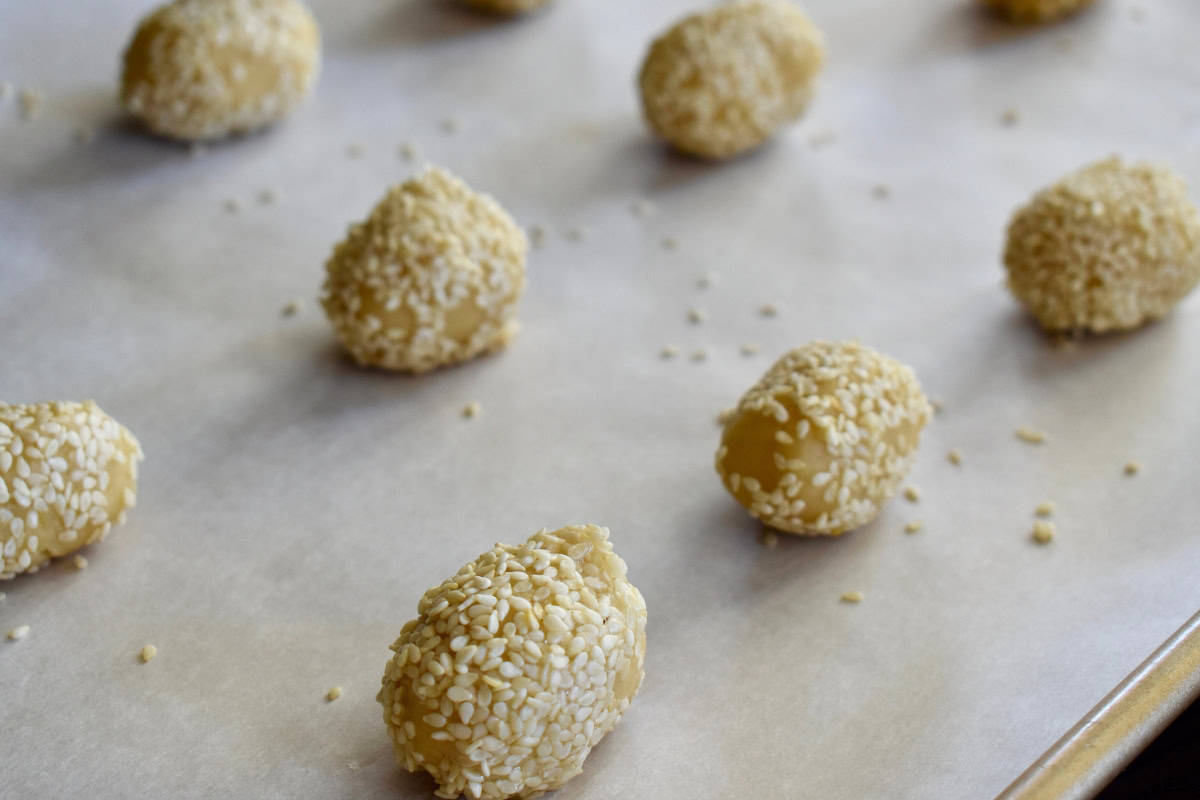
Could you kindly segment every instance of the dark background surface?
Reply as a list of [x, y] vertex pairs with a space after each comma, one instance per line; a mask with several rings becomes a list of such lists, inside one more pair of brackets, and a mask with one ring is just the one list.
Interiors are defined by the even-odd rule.
[[1097, 800], [1147, 800], [1200, 800], [1200, 702], [1196, 702], [1188, 709], [1108, 786], [1097, 796]]

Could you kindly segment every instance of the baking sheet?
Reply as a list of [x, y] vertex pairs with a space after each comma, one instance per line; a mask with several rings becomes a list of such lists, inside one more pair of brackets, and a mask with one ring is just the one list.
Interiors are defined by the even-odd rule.
[[[1200, 7], [1184, 0], [1139, 5], [1111, 0], [1064, 26], [1022, 33], [979, 16], [966, 0], [813, 0], [807, 6], [829, 38], [830, 61], [809, 117], [758, 154], [718, 168], [676, 158], [646, 138], [632, 81], [647, 40], [692, 5], [684, 0], [564, 0], [528, 21], [498, 23], [435, 0], [314, 1], [325, 38], [325, 67], [315, 100], [277, 130], [198, 153], [139, 135], [113, 107], [116, 60], [145, 3], [0, 3], [0, 79], [46, 92], [42, 116], [22, 123], [12, 99], [0, 107], [0, 397], [9, 402], [92, 397], [139, 436], [147, 453], [138, 507], [77, 573], [63, 564], [0, 586], [0, 630], [30, 624], [26, 640], [0, 643], [3, 796], [427, 798], [432, 782], [396, 770], [374, 696], [390, 644], [425, 589], [492, 544], [575, 521], [607, 525], [650, 609], [647, 679], [629, 714], [558, 797], [964, 797], [996, 794], [1200, 606], [1195, 390], [1200, 386], [1200, 295], [1151, 328], [1057, 351], [1032, 328], [1001, 288], [998, 254], [1012, 207], [1063, 172], [1112, 152], [1166, 159], [1200, 182], [1200, 62], [1188, 58]], [[552, 232], [532, 258], [521, 335], [506, 354], [414, 379], [357, 369], [340, 356], [314, 301], [324, 259], [345, 228], [415, 167], [396, 156], [403, 141], [501, 198], [520, 221]], [[718, 434], [714, 420], [782, 351], [811, 339], [858, 337], [911, 364], [946, 411], [929, 425], [912, 479], [922, 502], [894, 501], [874, 525], [838, 540], [757, 543], [758, 528], [724, 493], [710, 465]], [[1053, 499], [1060, 536], [1046, 549], [1028, 541], [1033, 507]], [[1049, 432], [1041, 448], [1013, 440], [1021, 423]], [[292, 298], [310, 298], [296, 318], [279, 316]], [[71, 138], [79, 123], [97, 131], [86, 147]], [[838, 603], [848, 589], [866, 594], [859, 607]], [[136, 655], [147, 642], [160, 650], [147, 666]], [[686, 323], [692, 306], [708, 310], [704, 325]], [[684, 356], [666, 363], [657, 354], [669, 342]], [[1130, 479], [1121, 467], [1136, 457], [1146, 469]], [[482, 403], [480, 418], [460, 418], [468, 401]], [[756, 313], [768, 301], [781, 307], [775, 320]], [[658, 213], [630, 213], [645, 198]]]

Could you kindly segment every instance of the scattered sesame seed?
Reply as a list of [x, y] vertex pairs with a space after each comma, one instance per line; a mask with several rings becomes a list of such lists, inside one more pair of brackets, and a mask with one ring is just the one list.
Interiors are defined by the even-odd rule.
[[23, 89], [18, 94], [18, 101], [20, 116], [21, 120], [30, 121], [36, 119], [41, 113], [44, 101], [44, 95], [37, 90]]
[[756, 355], [760, 352], [760, 346], [756, 343], [743, 343], [740, 347], [740, 353], [744, 356], [748, 357]]
[[696, 279], [696, 287], [701, 290], [706, 290], [714, 286], [717, 282], [718, 277], [716, 273], [709, 270]]
[[276, 191], [269, 188], [261, 190], [258, 194], [258, 200], [261, 205], [269, 205], [275, 203], [278, 198]]
[[412, 161], [416, 159], [418, 154], [417, 146], [410, 142], [404, 142], [397, 147], [397, 155], [402, 159], [406, 161]]
[[1014, 433], [1017, 439], [1030, 444], [1040, 444], [1046, 442], [1046, 434], [1042, 431], [1024, 425], [1017, 428]]
[[954, 448], [947, 452], [947, 458], [950, 463], [957, 466], [962, 464], [963, 458], [961, 451], [957, 448]]
[[335, 701], [341, 697], [343, 693], [342, 687], [338, 686], [334, 686], [329, 689], [325, 695], [326, 702], [331, 702]]
[[708, 356], [708, 351], [702, 348], [694, 351], [691, 355], [691, 360], [694, 362], [702, 362], [707, 360]]
[[1044, 501], [1035, 507], [1034, 512], [1036, 516], [1043, 517], [1051, 516], [1055, 510], [1055, 504], [1050, 501]]
[[447, 117], [440, 121], [439, 127], [442, 132], [448, 134], [455, 134], [459, 129], [460, 125], [459, 120], [455, 117]]
[[365, 147], [360, 143], [351, 143], [346, 148], [346, 156], [351, 159], [361, 159], [365, 154]]
[[1143, 466], [1140, 461], [1133, 460], [1126, 463], [1123, 469], [1125, 475], [1132, 476], [1137, 474], [1142, 470]]
[[283, 306], [280, 313], [285, 318], [291, 317], [296, 315], [304, 308], [304, 301], [298, 298], [289, 301]]
[[873, 198], [881, 201], [889, 199], [891, 195], [891, 188], [886, 184], [877, 184], [872, 189], [871, 193]]
[[931, 398], [929, 402], [933, 412], [938, 415], [942, 414], [945, 408], [945, 402], [940, 398]]
[[779, 312], [778, 307], [773, 304], [765, 304], [759, 308], [759, 313], [762, 317], [771, 318], [778, 316]]
[[658, 211], [657, 206], [651, 201], [644, 199], [638, 199], [633, 202], [630, 207], [631, 212], [637, 217], [643, 218], [655, 215]]
[[667, 360], [675, 359], [679, 352], [678, 348], [672, 345], [666, 345], [661, 349], [659, 354], [662, 359]]
[[1052, 522], [1042, 520], [1038, 520], [1033, 523], [1032, 536], [1033, 540], [1039, 544], [1047, 544], [1055, 537], [1056, 531], [1056, 525]]
[[687, 320], [690, 324], [697, 325], [702, 323], [707, 320], [708, 316], [707, 311], [702, 308], [692, 307], [687, 313]]
[[139, 651], [139, 657], [142, 663], [147, 663], [155, 658], [158, 652], [156, 646], [152, 644], [147, 644]]
[[8, 631], [7, 638], [11, 641], [17, 641], [26, 637], [30, 631], [30, 625], [20, 625]]
[[469, 419], [477, 417], [482, 411], [482, 407], [480, 403], [476, 401], [472, 401], [465, 405], [462, 411], [462, 416]]
[[545, 243], [547, 236], [547, 231], [543, 226], [535, 225], [530, 227], [528, 232], [531, 244], [534, 248], [541, 248]]
[[91, 126], [85, 125], [77, 125], [72, 132], [72, 138], [77, 143], [85, 146], [91, 143], [95, 137], [95, 130]]
[[840, 597], [841, 602], [848, 604], [860, 604], [865, 598], [864, 594], [860, 591], [855, 590], [843, 593]]
[[678, 246], [677, 240], [673, 237], [668, 236], [663, 238], [661, 241], [661, 246], [667, 250], [675, 250]]
[[904, 527], [904, 532], [907, 534], [913, 534], [919, 532], [923, 527], [923, 522], [919, 520], [914, 520], [907, 523]]
[[564, 235], [567, 240], [573, 242], [582, 242], [586, 237], [586, 230], [580, 227], [572, 227], [567, 230]]
[[81, 554], [76, 554], [73, 558], [73, 565], [78, 570], [83, 570], [87, 568], [89, 564], [88, 559]]
[[905, 499], [911, 502], [919, 502], [921, 495], [919, 489], [915, 486], [910, 485], [904, 489], [904, 495]]
[[1002, 112], [1000, 119], [1001, 125], [1005, 127], [1014, 127], [1019, 123], [1020, 119], [1018, 111], [1013, 108], [1008, 108]]
[[240, 211], [241, 207], [241, 201], [235, 198], [228, 198], [223, 201], [223, 208], [228, 213], [236, 213]]
[[763, 529], [760, 539], [760, 543], [767, 549], [776, 549], [779, 543], [779, 539], [777, 533], [769, 529]]

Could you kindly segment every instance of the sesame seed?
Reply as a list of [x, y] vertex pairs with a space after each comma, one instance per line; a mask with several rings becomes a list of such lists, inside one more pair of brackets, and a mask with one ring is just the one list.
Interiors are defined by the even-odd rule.
[[1017, 428], [1014, 433], [1017, 438], [1025, 443], [1034, 444], [1040, 444], [1046, 442], [1046, 434], [1042, 431], [1024, 425]]
[[567, 240], [576, 243], [582, 242], [586, 237], [586, 232], [583, 228], [577, 227], [574, 227], [567, 229], [564, 235]]
[[258, 194], [258, 200], [261, 205], [270, 205], [275, 203], [278, 198], [276, 191], [270, 188], [262, 189]]
[[152, 660], [157, 656], [157, 647], [152, 644], [147, 644], [139, 651], [139, 657], [142, 663], [147, 663]]
[[746, 357], [754, 356], [760, 352], [760, 346], [755, 343], [743, 343], [740, 347], [740, 354]]
[[288, 318], [296, 315], [304, 308], [304, 302], [300, 299], [293, 299], [285, 304], [281, 310], [281, 316]]
[[325, 699], [327, 702], [331, 702], [335, 701], [341, 697], [343, 693], [342, 687], [338, 686], [334, 686], [329, 689], [325, 695]]
[[768, 549], [776, 549], [779, 543], [778, 535], [773, 531], [768, 529], [763, 531], [760, 539], [761, 545]]
[[661, 241], [662, 248], [668, 250], [675, 250], [678, 246], [677, 240], [673, 237], [668, 236], [663, 238]]
[[780, 310], [773, 304], [764, 304], [759, 308], [759, 313], [762, 317], [771, 318], [778, 316]]
[[840, 597], [840, 599], [843, 603], [850, 604], [860, 604], [865, 598], [864, 594], [860, 591], [854, 590], [843, 593]]
[[678, 348], [672, 345], [664, 345], [659, 352], [660, 357], [664, 360], [670, 360], [675, 358], [679, 353]]
[[929, 403], [931, 408], [934, 413], [939, 415], [944, 412], [945, 405], [944, 401], [939, 398], [930, 398]]
[[76, 570], [83, 570], [87, 568], [89, 564], [88, 559], [80, 554], [76, 554], [73, 558], [73, 564]]
[[638, 199], [632, 203], [630, 209], [634, 216], [641, 218], [652, 216], [658, 212], [657, 206], [651, 201], [644, 199]]
[[1056, 531], [1056, 525], [1052, 522], [1042, 520], [1038, 520], [1033, 523], [1032, 537], [1037, 544], [1047, 544], [1055, 537]]
[[469, 419], [477, 417], [482, 411], [482, 407], [480, 403], [476, 401], [468, 402], [463, 408], [462, 411], [462, 417]]
[[963, 458], [961, 451], [957, 448], [953, 448], [947, 452], [947, 460], [952, 464], [957, 466], [962, 464]]
[[876, 184], [871, 191], [872, 197], [877, 200], [882, 201], [889, 199], [891, 195], [891, 188], [886, 184]]
[[454, 134], [460, 129], [460, 121], [455, 117], [451, 116], [443, 119], [439, 122], [439, 127], [442, 132], [446, 134]]
[[545, 228], [539, 225], [530, 226], [529, 235], [531, 245], [536, 248], [544, 246], [547, 236], [547, 232]]
[[21, 119], [25, 121], [31, 121], [40, 116], [44, 102], [44, 96], [40, 91], [29, 89], [21, 89], [18, 94], [18, 104]]
[[689, 309], [687, 316], [687, 320], [690, 324], [697, 325], [702, 323], [707, 320], [708, 316], [707, 311], [701, 308], [694, 308]]
[[919, 501], [921, 496], [918, 487], [910, 485], [904, 489], [904, 496], [906, 500], [915, 503]]
[[1052, 515], [1055, 510], [1055, 504], [1050, 501], [1044, 501], [1036, 506], [1034, 510], [1035, 515], [1041, 517], [1047, 517]]
[[355, 142], [346, 146], [346, 156], [350, 159], [361, 159], [365, 154], [365, 147], [360, 143]]
[[714, 286], [717, 282], [718, 277], [716, 273], [712, 271], [707, 271], [696, 279], [696, 288], [702, 290], [706, 290]]
[[1003, 127], [1015, 127], [1020, 121], [1020, 117], [1018, 111], [1013, 108], [1008, 108], [1003, 111], [1000, 117], [1000, 122]]
[[223, 201], [223, 207], [226, 212], [231, 213], [238, 213], [241, 209], [241, 202], [235, 198], [228, 198]]
[[914, 520], [907, 523], [904, 527], [904, 533], [911, 534], [919, 532], [923, 527], [923, 522], [918, 520]]
[[702, 348], [694, 351], [691, 355], [691, 360], [694, 362], [703, 362], [707, 360], [708, 356], [708, 351]]
[[11, 641], [17, 641], [25, 638], [30, 631], [30, 625], [20, 625], [8, 631], [7, 638]]
[[1126, 463], [1123, 469], [1125, 475], [1131, 476], [1138, 474], [1142, 470], [1143, 466], [1140, 461], [1133, 460]]

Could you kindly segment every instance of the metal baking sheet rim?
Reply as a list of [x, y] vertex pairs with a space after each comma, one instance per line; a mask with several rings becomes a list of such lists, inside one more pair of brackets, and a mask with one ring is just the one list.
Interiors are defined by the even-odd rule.
[[1180, 628], [998, 796], [996, 800], [1084, 800], [1095, 796], [1110, 782], [1181, 713], [1200, 696], [1200, 611]]

